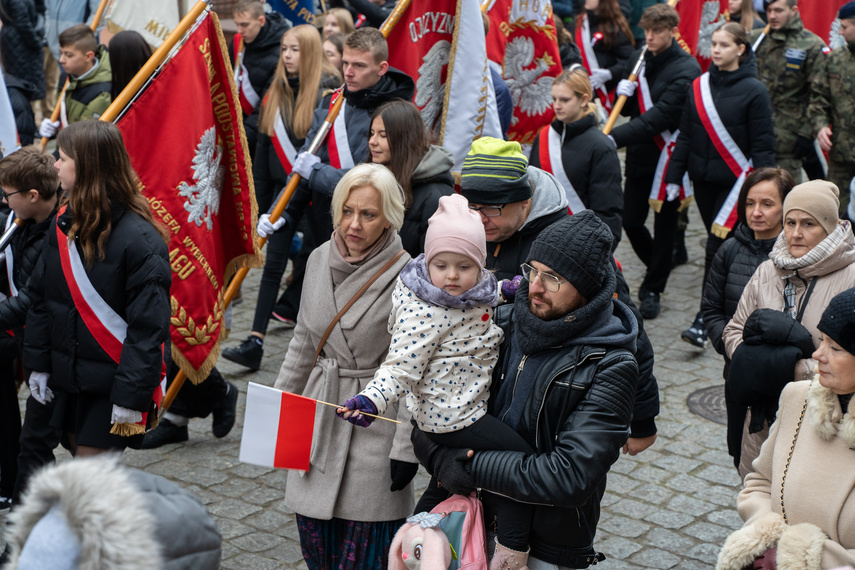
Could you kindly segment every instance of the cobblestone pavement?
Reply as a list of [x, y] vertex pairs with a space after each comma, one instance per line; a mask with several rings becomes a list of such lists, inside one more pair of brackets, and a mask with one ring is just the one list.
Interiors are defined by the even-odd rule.
[[[662, 315], [646, 324], [656, 355], [655, 373], [659, 383], [662, 409], [658, 419], [659, 437], [653, 446], [636, 457], [622, 456], [612, 468], [595, 546], [609, 558], [597, 567], [609, 570], [651, 568], [711, 568], [724, 537], [741, 524], [734, 507], [739, 481], [726, 450], [724, 426], [689, 412], [687, 397], [699, 389], [721, 386], [722, 360], [711, 347], [701, 351], [680, 340], [679, 333], [689, 325], [698, 307], [703, 266], [703, 227], [694, 207], [687, 236], [690, 262], [675, 269], [662, 300]], [[247, 383], [251, 381], [272, 386], [292, 332], [277, 323], [271, 323], [261, 371], [252, 374], [223, 359], [218, 365], [224, 376], [239, 388], [238, 421], [229, 436], [217, 441], [210, 432], [210, 419], [190, 421], [190, 441], [149, 451], [127, 451], [123, 459], [128, 465], [172, 479], [202, 498], [224, 535], [222, 568], [245, 569], [304, 568], [293, 513], [282, 503], [286, 473], [237, 462]], [[243, 288], [244, 302], [236, 308], [231, 337], [224, 345], [233, 346], [247, 335], [251, 322], [260, 271], [252, 271]], [[643, 268], [624, 239], [616, 253], [634, 292], [643, 277]], [[423, 469], [416, 478], [420, 490], [428, 483]], [[68, 457], [67, 452], [56, 452], [62, 461]]]

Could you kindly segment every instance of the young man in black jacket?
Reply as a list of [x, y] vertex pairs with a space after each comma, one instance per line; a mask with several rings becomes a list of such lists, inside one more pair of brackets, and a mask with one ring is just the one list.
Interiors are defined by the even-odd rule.
[[531, 455], [507, 451], [477, 451], [436, 446], [415, 429], [412, 437], [416, 454], [449, 492], [460, 493], [482, 488], [487, 521], [491, 521], [491, 492], [537, 505], [529, 537], [530, 552], [516, 552], [497, 545], [492, 565], [507, 561], [507, 568], [540, 562], [571, 568], [585, 568], [605, 558], [593, 546], [608, 471], [628, 439], [639, 371], [634, 355], [638, 326], [630, 309], [612, 296], [617, 282], [610, 260], [612, 235], [606, 225], [587, 209], [547, 227], [533, 243], [524, 267], [525, 280], [517, 291], [510, 322], [502, 323], [505, 335], [491, 385], [490, 412], [520, 433], [537, 452]]
[[[674, 9], [664, 4], [656, 4], [645, 11], [639, 24], [645, 31], [647, 50], [638, 83], [646, 83], [645, 88], [636, 90], [637, 84], [624, 79], [618, 85], [618, 94], [630, 97], [622, 112], [632, 120], [612, 130], [610, 135], [617, 148], [626, 147], [623, 228], [636, 254], [648, 268], [639, 291], [641, 315], [646, 319], [656, 318], [660, 311], [660, 295], [664, 291], [672, 264], [672, 254], [677, 225], [679, 200], [674, 196], [663, 202], [660, 211], [654, 214], [654, 236], [644, 227], [649, 210], [649, 199], [663, 146], [669, 142], [663, 139], [678, 129], [681, 116], [691, 82], [701, 74], [700, 66], [674, 39], [678, 31], [679, 16]], [[637, 51], [628, 59], [625, 77], [629, 76], [641, 52]]]
[[56, 215], [57, 192], [59, 183], [52, 156], [42, 154], [37, 147], [26, 147], [4, 158], [0, 163], [0, 185], [4, 201], [12, 211], [9, 216], [23, 221], [5, 252], [6, 271], [2, 274], [7, 280], [0, 303], [0, 330], [14, 333], [3, 333], [0, 339], [0, 440], [0, 513], [9, 508], [11, 502], [18, 500], [30, 474], [45, 464], [53, 462], [53, 450], [59, 443], [59, 432], [48, 424], [54, 407], [36, 402], [32, 396], [28, 398], [23, 434], [18, 406], [17, 384], [23, 328], [31, 301], [27, 283], [44, 249], [45, 235]]

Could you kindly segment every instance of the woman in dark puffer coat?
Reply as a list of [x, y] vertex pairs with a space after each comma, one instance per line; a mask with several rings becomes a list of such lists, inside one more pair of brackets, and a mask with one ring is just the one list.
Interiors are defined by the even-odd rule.
[[[738, 176], [719, 151], [708, 133], [700, 116], [698, 106], [704, 107], [694, 95], [708, 80], [710, 96], [726, 132], [721, 137], [729, 136], [746, 160], [755, 168], [775, 167], [774, 140], [770, 101], [767, 89], [756, 77], [756, 61], [744, 29], [736, 23], [726, 23], [713, 33], [712, 64], [707, 73], [696, 79], [688, 94], [680, 126], [680, 133], [665, 177], [669, 194], [676, 193], [686, 171], [694, 185], [694, 195], [708, 234], [705, 261], [704, 284], [714, 255], [729, 231], [724, 222], [713, 224], [738, 180]], [[690, 328], [680, 335], [683, 339], [699, 347], [705, 347], [706, 335], [699, 311]]]
[[34, 0], [1, 0], [0, 5], [0, 19], [2, 26], [0, 33], [0, 49], [4, 71], [33, 84], [36, 88], [33, 98], [36, 100], [45, 98], [45, 82], [42, 47], [44, 42], [43, 29], [40, 33], [37, 29], [38, 14]]
[[703, 321], [710, 339], [716, 351], [725, 356], [723, 378], [727, 378], [729, 363], [722, 338], [723, 330], [736, 311], [742, 292], [758, 266], [766, 260], [782, 228], [782, 211], [784, 199], [796, 182], [786, 170], [774, 168], [762, 168], [749, 174], [740, 192], [737, 205], [739, 222], [732, 235], [719, 249], [711, 265], [702, 300]]

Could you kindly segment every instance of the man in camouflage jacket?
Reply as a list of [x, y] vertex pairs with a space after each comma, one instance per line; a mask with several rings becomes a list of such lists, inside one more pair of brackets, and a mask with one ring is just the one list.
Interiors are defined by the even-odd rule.
[[[823, 50], [828, 48], [818, 36], [804, 28], [795, 0], [763, 0], [771, 30], [755, 49], [758, 68], [758, 77], [766, 86], [770, 94], [774, 127], [776, 157], [778, 166], [789, 171], [797, 181], [801, 181], [801, 169], [803, 165], [810, 179], [824, 177], [813, 144], [815, 135], [812, 122], [805, 117], [810, 102], [812, 85], [817, 81], [824, 65]], [[758, 29], [751, 33], [750, 40], [753, 45], [763, 31]]]
[[851, 1], [840, 8], [838, 15], [840, 22], [840, 32], [846, 42], [844, 46], [837, 48], [828, 56], [815, 85], [809, 113], [814, 123], [814, 127], [818, 134], [817, 139], [823, 150], [829, 152], [829, 158], [827, 179], [837, 184], [840, 190], [840, 215], [845, 214], [850, 203], [850, 182], [855, 174], [855, 91], [855, 1]]

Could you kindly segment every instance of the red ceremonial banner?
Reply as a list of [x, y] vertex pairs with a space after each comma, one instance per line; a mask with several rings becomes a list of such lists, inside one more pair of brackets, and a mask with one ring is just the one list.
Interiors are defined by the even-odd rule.
[[166, 227], [170, 236], [169, 253], [173, 277], [171, 292], [172, 320], [171, 335], [173, 359], [194, 383], [203, 381], [213, 367], [219, 354], [219, 341], [225, 335], [223, 298], [227, 281], [239, 267], [259, 267], [263, 261], [255, 240], [256, 206], [248, 151], [233, 74], [216, 14], [210, 13], [197, 24], [175, 56], [163, 65], [159, 74], [117, 122], [155, 219]]
[[690, 54], [696, 57], [703, 71], [707, 70], [711, 62], [711, 46], [712, 34], [716, 28], [726, 21], [726, 13], [729, 5], [728, 0], [680, 0], [675, 7], [680, 16], [679, 32], [676, 38], [681, 47]]
[[562, 71], [552, 8], [550, 0], [490, 0], [486, 12], [490, 20], [490, 28], [487, 38], [488, 57], [502, 66], [502, 75], [511, 92], [514, 105], [514, 115], [507, 137], [526, 145], [531, 145], [542, 127], [553, 120], [551, 89], [553, 79]]
[[850, 0], [825, 0], [821, 2], [816, 1], [810, 2], [799, 2], [797, 6], [805, 28], [815, 33], [828, 45], [833, 48], [844, 46], [845, 42], [839, 32], [839, 23], [837, 16], [839, 9]]

